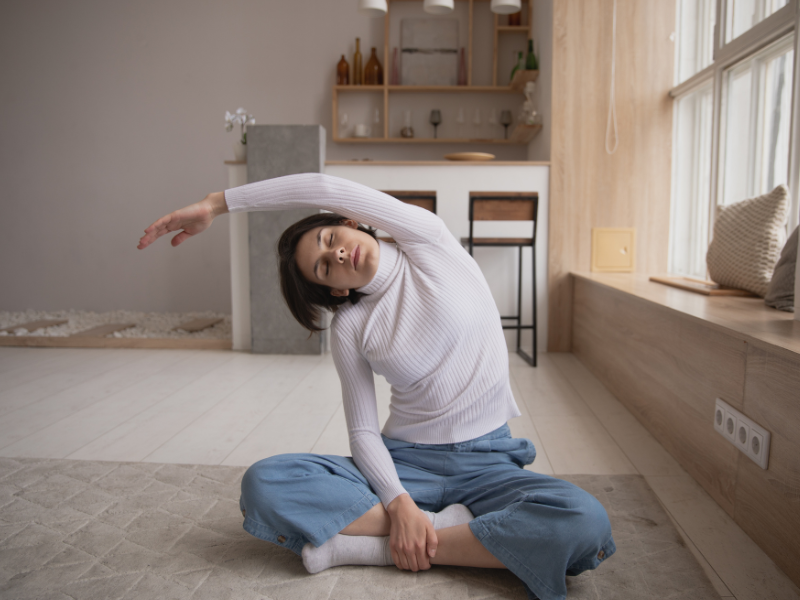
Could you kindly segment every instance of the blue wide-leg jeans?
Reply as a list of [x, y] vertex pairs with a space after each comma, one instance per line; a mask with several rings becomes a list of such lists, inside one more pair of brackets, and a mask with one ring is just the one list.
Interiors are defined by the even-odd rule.
[[[449, 505], [459, 503], [468, 507], [475, 517], [469, 524], [471, 531], [483, 546], [526, 584], [530, 596], [546, 600], [566, 599], [565, 575], [574, 575], [595, 568], [616, 551], [607, 512], [595, 497], [571, 483], [523, 469], [535, 459], [536, 450], [528, 439], [512, 438], [507, 424], [494, 431], [476, 439], [454, 444], [416, 444], [383, 437], [403, 486], [421, 510], [437, 512]], [[307, 454], [283, 454], [259, 461], [249, 468], [242, 480], [241, 508], [245, 516], [244, 529], [256, 537], [286, 547], [299, 555], [306, 542], [320, 546], [381, 501], [350, 457]]]

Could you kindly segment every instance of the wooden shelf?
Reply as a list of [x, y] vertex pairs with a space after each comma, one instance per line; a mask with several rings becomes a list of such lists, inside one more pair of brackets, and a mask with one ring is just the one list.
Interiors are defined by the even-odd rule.
[[463, 86], [453, 85], [431, 86], [399, 85], [387, 85], [375, 86], [335, 85], [333, 89], [339, 93], [362, 92], [382, 92], [386, 90], [390, 92], [409, 93], [477, 93], [515, 93], [519, 91], [508, 86]]
[[519, 92], [523, 91], [525, 86], [529, 82], [533, 82], [537, 81], [539, 70], [518, 70], [515, 74], [513, 79], [509, 87], [512, 91]]
[[335, 137], [331, 140], [338, 143], [350, 143], [354, 144], [375, 143], [388, 143], [411, 144], [417, 143], [438, 144], [499, 144], [510, 145], [528, 143], [509, 139], [471, 139], [467, 138], [457, 139], [452, 138], [448, 139], [440, 138], [372, 138], [343, 138]]
[[526, 144], [531, 141], [542, 129], [542, 125], [528, 125], [520, 123], [521, 124], [517, 124], [510, 136], [511, 143]]
[[[382, 85], [333, 85], [332, 104], [332, 141], [336, 143], [357, 144], [477, 144], [520, 145], [524, 144], [537, 133], [541, 126], [535, 131], [525, 131], [524, 140], [520, 138], [519, 131], [514, 139], [455, 139], [411, 138], [389, 137], [389, 113], [390, 97], [397, 98], [397, 94], [443, 93], [448, 94], [492, 93], [497, 94], [518, 94], [524, 85], [515, 88], [510, 85], [497, 85], [497, 71], [498, 37], [500, 33], [525, 33], [530, 36], [532, 17], [532, 0], [526, 0], [529, 25], [519, 26], [500, 25], [497, 15], [494, 15], [493, 33], [494, 41], [492, 52], [492, 85], [471, 85], [473, 80], [473, 49], [474, 3], [481, 0], [465, 0], [468, 4], [468, 29], [466, 50], [467, 70], [467, 85], [389, 85], [389, 22], [391, 10], [391, 2], [401, 0], [390, 0], [389, 10], [384, 18], [384, 39], [383, 64], [386, 83]], [[349, 94], [360, 93], [383, 94], [383, 135], [378, 137], [364, 138], [339, 138], [339, 93]]]
[[511, 33], [523, 33], [527, 34], [530, 32], [530, 28], [527, 26], [502, 26], [498, 25], [497, 28], [498, 33], [510, 32]]
[[387, 86], [383, 85], [334, 85], [333, 89], [336, 92], [383, 92]]
[[507, 93], [516, 92], [509, 86], [416, 86], [390, 85], [387, 89], [391, 92], [408, 92], [413, 93], [428, 92], [463, 93]]

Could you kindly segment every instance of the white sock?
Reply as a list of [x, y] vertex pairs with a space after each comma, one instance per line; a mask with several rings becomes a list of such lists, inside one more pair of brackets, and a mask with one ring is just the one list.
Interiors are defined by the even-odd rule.
[[432, 513], [427, 511], [423, 511], [433, 524], [435, 530], [451, 527], [463, 524], [469, 523], [474, 517], [470, 510], [465, 506], [461, 504], [454, 504], [447, 507], [438, 513]]
[[346, 565], [361, 565], [386, 566], [394, 564], [389, 546], [389, 537], [355, 536], [336, 534], [321, 546], [317, 547], [310, 543], [306, 544], [302, 550], [303, 564], [309, 573], [316, 573], [335, 566]]
[[[318, 548], [308, 542], [302, 549], [303, 564], [309, 573], [316, 573], [335, 566], [350, 565], [388, 566], [394, 564], [389, 545], [389, 537], [361, 536], [352, 536], [337, 534]], [[473, 519], [472, 513], [464, 505], [456, 504], [447, 507], [438, 513], [422, 512], [432, 521], [435, 530], [467, 523]]]

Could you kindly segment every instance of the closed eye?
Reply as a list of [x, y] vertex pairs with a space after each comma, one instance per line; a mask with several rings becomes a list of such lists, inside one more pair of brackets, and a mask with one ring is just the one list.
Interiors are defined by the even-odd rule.
[[[332, 244], [333, 234], [331, 233], [329, 240], [329, 248]], [[326, 275], [328, 275], [330, 270], [329, 265], [328, 263], [326, 271]]]

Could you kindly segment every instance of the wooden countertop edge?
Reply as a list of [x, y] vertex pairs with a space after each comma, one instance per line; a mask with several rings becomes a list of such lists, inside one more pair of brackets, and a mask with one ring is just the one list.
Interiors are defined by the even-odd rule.
[[[479, 166], [550, 166], [550, 161], [450, 161], [446, 160], [442, 161], [379, 161], [371, 160], [367, 161], [355, 160], [344, 161], [342, 160], [331, 160], [325, 162], [325, 166], [446, 166]], [[230, 165], [247, 165], [246, 161], [239, 161], [225, 160], [223, 164]]]
[[[767, 351], [775, 351], [797, 361], [800, 356], [800, 321], [795, 321], [794, 314], [767, 307], [762, 298], [721, 296], [706, 296], [649, 281], [650, 274], [632, 273], [609, 273], [571, 272], [571, 276], [633, 296], [700, 321], [717, 330], [736, 337]], [[732, 318], [738, 315], [748, 317], [740, 320]], [[770, 325], [780, 331], [769, 331]], [[762, 318], [754, 321], [754, 315]]]
[[325, 166], [468, 166], [550, 166], [550, 161], [450, 161], [446, 160], [442, 161], [385, 161], [371, 160], [367, 161], [353, 160], [347, 161], [331, 160], [325, 162]]

